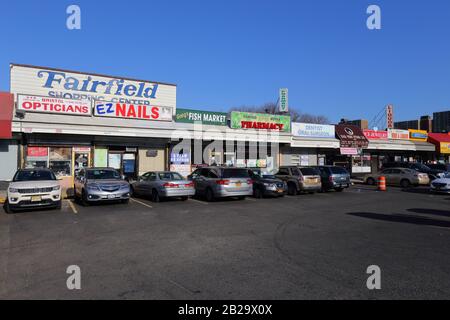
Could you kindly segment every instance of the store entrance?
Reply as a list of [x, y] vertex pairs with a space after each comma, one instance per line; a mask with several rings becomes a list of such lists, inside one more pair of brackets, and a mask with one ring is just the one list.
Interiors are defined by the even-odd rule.
[[134, 180], [137, 178], [136, 171], [136, 154], [132, 152], [124, 152], [114, 151], [110, 150], [108, 154], [108, 166], [117, 170], [123, 175], [124, 175], [127, 180]]

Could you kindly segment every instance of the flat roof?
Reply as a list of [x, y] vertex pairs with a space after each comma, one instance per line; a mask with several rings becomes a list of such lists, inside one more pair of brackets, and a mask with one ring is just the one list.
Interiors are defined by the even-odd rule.
[[157, 83], [158, 84], [173, 86], [178, 86], [175, 84], [171, 83], [154, 81], [138, 79], [119, 76], [108, 75], [96, 73], [88, 72], [83, 72], [65, 69], [60, 69], [51, 67], [41, 66], [30, 65], [26, 64], [22, 64], [10, 63], [10, 68], [14, 67], [15, 66], [32, 68], [41, 69], [45, 69], [55, 71], [60, 71], [73, 73], [78, 74], [83, 74], [102, 77], [115, 78], [132, 81], [143, 82]]

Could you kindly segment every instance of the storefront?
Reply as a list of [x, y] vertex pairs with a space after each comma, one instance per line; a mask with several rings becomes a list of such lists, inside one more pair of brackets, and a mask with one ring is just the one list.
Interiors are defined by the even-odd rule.
[[290, 147], [283, 148], [281, 153], [282, 161], [282, 165], [310, 166], [331, 164], [330, 163], [339, 148], [339, 141], [335, 137], [335, 125], [328, 125], [304, 123], [298, 123], [292, 122], [292, 137]]

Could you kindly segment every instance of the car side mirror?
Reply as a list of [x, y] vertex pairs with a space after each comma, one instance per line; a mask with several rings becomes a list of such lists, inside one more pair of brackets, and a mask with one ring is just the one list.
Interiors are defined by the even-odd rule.
[[122, 174], [121, 177], [122, 180], [125, 180], [126, 179], [125, 175]]

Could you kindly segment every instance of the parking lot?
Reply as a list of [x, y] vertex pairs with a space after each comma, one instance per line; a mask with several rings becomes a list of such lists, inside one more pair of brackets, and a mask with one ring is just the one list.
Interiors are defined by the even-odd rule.
[[[389, 188], [387, 192], [378, 192], [374, 187], [356, 185], [341, 193], [334, 192], [269, 199], [226, 200], [209, 203], [195, 198], [184, 202], [173, 200], [155, 203], [143, 198], [132, 199], [129, 204], [105, 204], [85, 207], [65, 199], [61, 210], [23, 212], [10, 215], [0, 212], [0, 298], [67, 299], [323, 299], [449, 298], [450, 291], [450, 195], [430, 195], [424, 187], [411, 189]], [[366, 270], [369, 265], [378, 265], [381, 270], [381, 290], [367, 290], [366, 283], [368, 276]], [[81, 270], [81, 290], [68, 290], [66, 285], [68, 265], [78, 265]]]

